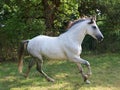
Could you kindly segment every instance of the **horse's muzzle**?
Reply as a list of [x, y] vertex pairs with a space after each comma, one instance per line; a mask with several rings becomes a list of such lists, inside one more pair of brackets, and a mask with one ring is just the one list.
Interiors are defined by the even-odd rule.
[[99, 42], [103, 41], [104, 37], [100, 35], [96, 35], [96, 37]]

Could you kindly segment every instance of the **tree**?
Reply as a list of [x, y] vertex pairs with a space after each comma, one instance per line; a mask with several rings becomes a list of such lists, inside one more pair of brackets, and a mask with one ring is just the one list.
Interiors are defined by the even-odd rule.
[[[40, 34], [45, 34], [55, 36], [60, 34], [66, 31], [65, 28], [66, 27], [68, 22], [72, 20], [74, 20], [84, 15], [93, 15], [98, 13], [100, 14], [97, 18], [101, 20], [98, 24], [99, 24], [101, 30], [103, 30], [102, 32], [104, 33], [106, 42], [103, 42], [102, 47], [104, 47], [103, 51], [104, 50], [108, 48], [107, 44], [117, 40], [118, 41], [112, 44], [115, 44], [110, 46], [110, 49], [120, 51], [119, 45], [120, 35], [120, 24], [119, 26], [120, 21], [120, 17], [116, 17], [120, 15], [120, 0], [96, 0], [98, 1], [92, 0], [0, 0], [0, 49], [0, 57], [9, 58], [16, 56], [17, 56], [17, 49], [19, 42], [23, 39], [28, 39]], [[95, 50], [102, 50], [97, 48], [95, 44], [97, 44], [95, 42], [88, 37], [84, 42], [85, 46], [85, 48]], [[111, 40], [108, 39], [111, 38]]]
[[60, 4], [60, 0], [42, 0], [43, 7], [43, 11], [45, 18], [46, 29], [45, 32], [47, 35], [51, 35], [50, 34], [54, 35], [55, 31], [54, 33], [52, 29], [54, 29], [54, 22], [56, 18], [58, 11], [58, 9], [61, 3]]

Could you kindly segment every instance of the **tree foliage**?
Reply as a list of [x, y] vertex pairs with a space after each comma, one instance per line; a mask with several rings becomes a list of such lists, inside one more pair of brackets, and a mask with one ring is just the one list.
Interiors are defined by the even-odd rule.
[[[12, 58], [16, 56], [17, 49], [19, 42], [23, 39], [28, 39], [40, 34], [44, 34], [53, 36], [58, 35], [61, 33], [65, 32], [66, 27], [69, 21], [76, 19], [85, 15], [95, 15], [99, 14], [100, 15], [96, 17], [101, 21], [98, 23], [100, 27], [100, 28], [105, 36], [105, 39], [101, 46], [105, 49], [101, 51], [106, 51], [104, 50], [112, 51], [120, 51], [119, 45], [120, 39], [120, 24], [119, 26], [120, 20], [120, 16], [119, 18], [120, 12], [120, 1], [118, 0], [96, 0], [98, 1], [92, 0], [1, 0], [0, 3], [0, 53], [0, 58]], [[97, 42], [96, 44], [91, 38], [87, 37], [84, 42], [85, 49], [100, 50], [101, 47], [96, 47]], [[117, 41], [111, 45], [109, 45], [109, 50], [108, 47], [108, 42], [109, 44], [114, 41]], [[113, 46], [117, 46], [115, 48], [111, 47]], [[110, 40], [108, 39], [111, 38]]]

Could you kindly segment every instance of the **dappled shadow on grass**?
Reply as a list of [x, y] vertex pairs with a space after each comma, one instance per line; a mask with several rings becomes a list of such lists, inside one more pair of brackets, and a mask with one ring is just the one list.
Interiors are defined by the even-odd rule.
[[1, 72], [0, 73], [0, 90], [10, 90], [10, 88], [15, 87], [21, 87], [19, 86], [23, 83], [19, 81], [23, 79], [24, 78], [17, 77], [20, 75], [17, 74], [18, 70], [17, 72], [17, 67], [16, 63], [6, 62], [5, 62], [0, 65], [3, 67], [0, 67], [0, 71], [3, 71]]
[[[38, 87], [36, 86], [42, 87], [53, 88], [57, 88], [55, 89], [59, 88], [63, 89], [69, 87], [74, 88], [74, 87], [77, 88], [81, 87], [82, 84], [79, 84], [82, 82], [77, 83], [79, 78], [79, 81], [82, 81], [81, 78], [80, 74], [78, 72], [77, 73], [75, 69], [77, 68], [73, 66], [75, 65], [69, 62], [64, 61], [61, 63], [57, 62], [59, 63], [53, 61], [53, 63], [52, 64], [48, 62], [44, 67], [44, 71], [46, 72], [57, 81], [53, 82], [55, 83], [48, 82], [45, 80], [43, 76], [38, 74], [39, 73], [35, 70], [35, 66], [32, 70], [28, 79], [26, 79], [22, 76], [19, 74], [18, 73], [17, 68], [17, 64], [15, 63], [9, 62], [5, 62], [1, 64], [0, 69], [1, 72], [0, 77], [0, 90], [9, 90], [15, 88], [25, 88], [23, 89], [30, 87]], [[75, 70], [75, 71], [75, 72], [73, 71]], [[73, 87], [71, 87], [72, 85]]]
[[[81, 76], [77, 68], [76, 64], [71, 62], [65, 61], [45, 61], [43, 68], [44, 71], [53, 78], [55, 79], [55, 81], [54, 83], [48, 82], [45, 80], [45, 78], [36, 71], [35, 67], [32, 69], [28, 79], [26, 79], [18, 73], [17, 68], [17, 64], [12, 62], [5, 62], [0, 64], [0, 90], [8, 90], [16, 88], [16, 90], [24, 89], [29, 90], [35, 89], [36, 90], [40, 90], [40, 88], [45, 89], [43, 90], [50, 89], [58, 89], [62, 90], [66, 89], [77, 90], [104, 90], [108, 89], [109, 90], [120, 89], [119, 84], [120, 86], [120, 76], [119, 78], [120, 72], [119, 73], [120, 67], [119, 68], [120, 63], [120, 59], [119, 61], [120, 56], [118, 55], [99, 55], [95, 56], [91, 55], [93, 56], [82, 56], [86, 59], [91, 63], [92, 69], [93, 74], [90, 79], [92, 83], [89, 85], [84, 84]], [[26, 67], [27, 69], [26, 63], [25, 65], [24, 72]]]

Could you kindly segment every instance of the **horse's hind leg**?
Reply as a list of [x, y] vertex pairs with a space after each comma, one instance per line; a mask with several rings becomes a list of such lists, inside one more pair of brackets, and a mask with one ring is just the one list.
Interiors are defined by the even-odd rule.
[[42, 68], [43, 60], [37, 60], [37, 65], [36, 69], [49, 81], [54, 82], [54, 79], [50, 78], [45, 72], [43, 72]]
[[32, 58], [32, 61], [31, 59], [28, 65], [28, 69], [26, 73], [23, 75], [27, 78], [31, 69], [35, 63], [35, 62]]

